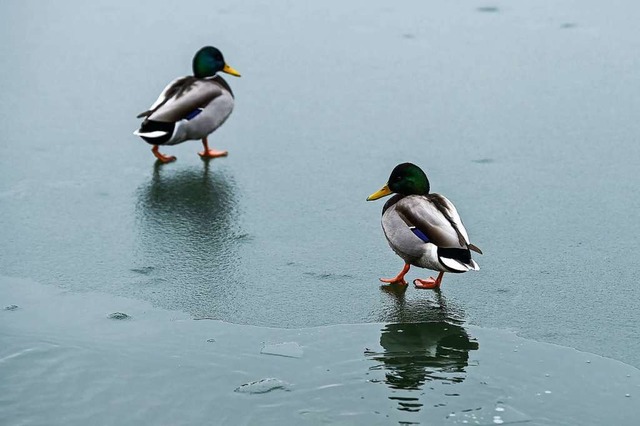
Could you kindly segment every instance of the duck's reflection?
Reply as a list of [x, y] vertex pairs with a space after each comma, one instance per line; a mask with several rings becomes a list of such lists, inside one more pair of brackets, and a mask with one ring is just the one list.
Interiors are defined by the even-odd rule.
[[166, 170], [156, 164], [151, 181], [138, 190], [138, 224], [140, 245], [132, 271], [145, 275], [142, 280], [151, 290], [150, 297], [161, 305], [188, 311], [197, 315], [216, 316], [223, 308], [231, 309], [224, 301], [233, 297], [234, 289], [238, 282], [238, 246], [245, 237], [236, 221], [238, 206], [235, 184], [232, 176], [223, 170], [210, 170], [209, 162], [205, 162], [203, 166], [179, 171]]
[[387, 302], [382, 311], [375, 315], [380, 322], [408, 323], [425, 322], [438, 322], [447, 321], [460, 323], [464, 322], [465, 315], [463, 309], [456, 304], [448, 301], [439, 290], [435, 291], [425, 292], [420, 291], [412, 294], [413, 299], [407, 299], [406, 294], [407, 286], [402, 287], [396, 286], [382, 285], [381, 289], [387, 296]]
[[[382, 351], [367, 351], [366, 355], [378, 363], [369, 369], [383, 373], [382, 381], [392, 390], [389, 398], [398, 402], [398, 409], [405, 411], [419, 411], [423, 405], [420, 395], [427, 382], [433, 382], [429, 387], [459, 383], [466, 379], [466, 370], [469, 365], [469, 352], [479, 348], [478, 342], [470, 336], [459, 318], [461, 313], [457, 311], [454, 316], [448, 310], [446, 299], [438, 292], [433, 292], [437, 299], [428, 304], [405, 302], [403, 293], [397, 295], [400, 308], [396, 312], [399, 319], [419, 319], [423, 322], [404, 322], [387, 324], [381, 331], [380, 344]], [[409, 312], [417, 309], [421, 312]]]

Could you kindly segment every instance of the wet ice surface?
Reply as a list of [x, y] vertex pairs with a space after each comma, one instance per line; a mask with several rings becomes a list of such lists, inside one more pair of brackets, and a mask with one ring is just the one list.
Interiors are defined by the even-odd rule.
[[[640, 394], [640, 370], [622, 363], [568, 348], [526, 340], [507, 332], [474, 327], [452, 319], [419, 324], [378, 324], [340, 325], [299, 329], [279, 329], [237, 325], [212, 320], [195, 321], [185, 314], [153, 308], [148, 303], [96, 293], [70, 293], [25, 280], [0, 277], [0, 302], [18, 304], [21, 310], [0, 312], [0, 417], [2, 424], [53, 425], [119, 424], [124, 425], [155, 424], [187, 425], [200, 424], [342, 424], [508, 424], [524, 422], [539, 425], [631, 424], [627, 421], [640, 414], [632, 396]], [[125, 311], [131, 315], [129, 321], [110, 321], [106, 313]], [[281, 356], [265, 355], [265, 348]]]

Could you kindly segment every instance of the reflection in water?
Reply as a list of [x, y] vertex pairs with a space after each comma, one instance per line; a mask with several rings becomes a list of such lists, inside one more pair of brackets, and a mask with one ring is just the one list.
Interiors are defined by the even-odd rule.
[[[422, 305], [422, 316], [429, 318], [426, 322], [389, 323], [381, 330], [380, 345], [383, 352], [367, 351], [366, 355], [379, 363], [369, 369], [384, 372], [383, 382], [392, 390], [389, 399], [398, 401], [398, 409], [403, 411], [418, 412], [424, 404], [420, 401], [421, 392], [426, 382], [448, 385], [462, 382], [466, 376], [466, 369], [469, 365], [469, 352], [479, 348], [478, 342], [469, 336], [461, 321], [453, 318], [448, 311], [446, 301], [439, 292], [434, 292], [438, 301], [437, 306], [426, 307]], [[419, 314], [408, 312], [402, 314], [397, 310], [400, 317], [414, 318]], [[405, 303], [403, 293], [397, 293], [398, 303]], [[450, 395], [456, 394], [453, 390], [447, 389]]]
[[161, 305], [188, 311], [194, 314], [216, 316], [218, 311], [227, 305], [224, 300], [229, 299], [239, 280], [237, 247], [246, 237], [241, 231], [236, 221], [238, 214], [236, 189], [232, 177], [219, 170], [211, 171], [208, 161], [201, 167], [177, 171], [166, 170], [156, 163], [151, 181], [138, 191], [138, 219], [141, 245], [132, 271], [139, 276], [144, 285], [151, 287], [151, 293], [145, 295]]
[[386, 383], [393, 389], [400, 389], [419, 390], [425, 381], [436, 380], [452, 382], [462, 382], [465, 377], [465, 369], [468, 365], [469, 351], [478, 349], [478, 343], [470, 338], [464, 328], [458, 325], [446, 322], [388, 324], [382, 331], [380, 343], [384, 350], [382, 353], [368, 353], [372, 358], [383, 363], [380, 367], [385, 369]]

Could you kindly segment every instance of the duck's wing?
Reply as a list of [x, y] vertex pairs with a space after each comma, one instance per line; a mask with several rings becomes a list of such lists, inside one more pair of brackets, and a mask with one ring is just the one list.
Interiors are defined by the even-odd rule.
[[439, 194], [429, 194], [428, 199], [440, 210], [447, 219], [458, 235], [459, 240], [461, 244], [469, 245], [469, 239], [468, 234], [456, 209], [452, 202], [451, 202], [445, 197]]
[[443, 196], [436, 194], [431, 194], [427, 196], [411, 196], [405, 197], [396, 204], [396, 212], [415, 236], [425, 243], [429, 242], [436, 246], [439, 261], [453, 271], [463, 272], [472, 269], [479, 269], [476, 262], [471, 259], [469, 249], [480, 250], [468, 242], [468, 235], [453, 204]]
[[425, 244], [427, 241], [415, 232], [415, 227], [408, 220], [405, 215], [398, 212], [398, 205], [400, 201], [384, 209], [382, 220], [382, 226], [387, 239], [392, 248], [406, 260], [411, 259], [418, 259], [423, 256], [425, 249]]
[[449, 212], [442, 207], [437, 201], [435, 202], [429, 197], [413, 195], [405, 197], [396, 203], [395, 209], [397, 213], [406, 225], [413, 233], [417, 237], [426, 242], [430, 242], [439, 247], [450, 248], [467, 248], [468, 241], [465, 238], [466, 230], [464, 234], [457, 232], [456, 228], [452, 223]]
[[435, 193], [429, 194], [428, 198], [440, 209], [450, 222], [458, 234], [459, 239], [463, 240], [469, 249], [481, 254], [483, 253], [480, 248], [471, 243], [467, 232], [457, 210], [451, 201], [440, 194]]
[[138, 115], [138, 118], [145, 117], [150, 120], [162, 122], [175, 122], [193, 115], [199, 108], [203, 108], [211, 102], [215, 98], [223, 94], [222, 88], [212, 80], [200, 79], [193, 77], [183, 77], [175, 80], [166, 87], [153, 105], [146, 111]]
[[156, 101], [145, 111], [137, 115], [136, 118], [140, 118], [147, 117], [150, 115], [161, 105], [168, 99], [168, 95], [173, 88], [180, 85], [182, 81], [189, 77], [179, 77], [172, 81], [166, 86], [158, 97]]

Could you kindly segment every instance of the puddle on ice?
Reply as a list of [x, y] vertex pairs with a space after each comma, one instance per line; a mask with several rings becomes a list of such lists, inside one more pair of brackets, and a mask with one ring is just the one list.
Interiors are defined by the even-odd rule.
[[[621, 423], [635, 409], [631, 396], [640, 384], [640, 371], [626, 364], [567, 348], [523, 339], [509, 332], [473, 327], [455, 320], [408, 324], [352, 324], [299, 329], [266, 328], [231, 324], [218, 321], [195, 321], [180, 313], [155, 308], [143, 302], [101, 294], [64, 292], [32, 282], [0, 276], [0, 299], [14, 301], [21, 309], [15, 313], [4, 311], [0, 333], [0, 374], [1, 416], [16, 423], [84, 425], [92, 421], [105, 425], [120, 422], [119, 412], [136, 413], [128, 424], [203, 424], [213, 417], [225, 420], [226, 424], [298, 424], [304, 420], [344, 424], [422, 424], [426, 419], [435, 424], [505, 424], [550, 419], [573, 418], [578, 424]], [[116, 326], [102, 315], [105, 309], [137, 319], [121, 322]], [[239, 394], [265, 395], [248, 408]], [[157, 404], [172, 400], [175, 404]], [[122, 394], [124, 380], [127, 392]]]

